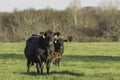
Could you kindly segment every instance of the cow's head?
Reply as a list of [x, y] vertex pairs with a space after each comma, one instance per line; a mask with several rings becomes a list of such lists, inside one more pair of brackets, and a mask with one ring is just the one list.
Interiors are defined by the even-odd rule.
[[68, 41], [71, 42], [72, 42], [73, 38], [72, 36], [68, 36]]
[[54, 35], [54, 39], [57, 40], [59, 38], [60, 34], [60, 32], [55, 32]]
[[64, 40], [62, 38], [58, 38], [60, 39], [54, 40], [55, 52], [61, 52], [62, 53], [64, 49]]
[[44, 33], [45, 39], [44, 37], [45, 41], [45, 44], [48, 46], [53, 45], [54, 38], [54, 34], [53, 31], [49, 30]]

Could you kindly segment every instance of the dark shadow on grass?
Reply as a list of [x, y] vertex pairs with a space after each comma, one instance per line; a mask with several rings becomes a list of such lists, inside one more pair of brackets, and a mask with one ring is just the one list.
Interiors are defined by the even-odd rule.
[[64, 71], [56, 72], [58, 71], [54, 71], [49, 74], [59, 74], [64, 75], [77, 76], [86, 76], [82, 73], [78, 73], [70, 71]]
[[[120, 61], [120, 56], [103, 56], [99, 55], [101, 56], [97, 55], [83, 55], [85, 56], [79, 55], [63, 55], [62, 60], [63, 61], [67, 62], [65, 61], [72, 61], [70, 62], [75, 61], [86, 61], [99, 62], [106, 62], [110, 61], [115, 62], [116, 61]], [[0, 54], [0, 59], [14, 59], [25, 60], [26, 59], [24, 55], [24, 54], [8, 53], [10, 54], [6, 53], [2, 53], [4, 54]]]
[[112, 61], [112, 62], [116, 61], [120, 61], [120, 56], [101, 56], [97, 55], [99, 56], [95, 55], [87, 55], [83, 56], [79, 55], [63, 55], [63, 61], [86, 61], [99, 62], [105, 62]]
[[38, 74], [35, 72], [23, 72], [19, 74], [27, 75], [36, 76], [40, 75], [42, 74]]
[[12, 53], [7, 54], [9, 53], [2, 53], [4, 54], [0, 54], [0, 59], [18, 59], [22, 60], [26, 58], [25, 57], [24, 54], [20, 54]]
[[28, 72], [30, 73], [24, 72], [20, 74], [35, 76], [39, 76], [37, 75], [41, 76], [52, 75], [64, 75], [77, 76], [86, 76], [82, 73], [77, 73], [68, 71], [64, 71], [56, 72], [58, 71], [53, 71], [48, 74], [46, 73], [40, 74], [35, 73], [37, 72]]

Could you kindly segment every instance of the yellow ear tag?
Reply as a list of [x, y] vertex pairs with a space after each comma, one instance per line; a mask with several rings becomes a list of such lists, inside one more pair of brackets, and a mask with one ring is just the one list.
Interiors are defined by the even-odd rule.
[[54, 42], [57, 43], [57, 41]]
[[45, 38], [44, 34], [43, 37], [44, 38]]

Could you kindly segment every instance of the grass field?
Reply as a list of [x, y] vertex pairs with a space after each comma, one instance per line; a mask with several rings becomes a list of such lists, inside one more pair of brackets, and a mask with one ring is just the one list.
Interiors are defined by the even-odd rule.
[[60, 67], [54, 66], [55, 65], [51, 64], [50, 74], [48, 75], [46, 74], [46, 70], [44, 66], [44, 74], [42, 75], [38, 75], [36, 72], [36, 67], [34, 66], [31, 67], [30, 73], [27, 73], [26, 70], [26, 59], [23, 52], [24, 50], [25, 43], [0, 43], [0, 80], [120, 80], [120, 43], [118, 42], [110, 42], [112, 43], [106, 42], [101, 42], [97, 43], [96, 42], [92, 43], [65, 43], [65, 50], [61, 63]]

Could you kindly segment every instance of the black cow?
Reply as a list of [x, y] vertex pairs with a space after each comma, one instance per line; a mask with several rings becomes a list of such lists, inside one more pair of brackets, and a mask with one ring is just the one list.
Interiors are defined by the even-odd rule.
[[68, 36], [68, 41], [71, 42], [72, 42], [73, 38], [72, 36]]
[[[26, 57], [30, 57], [28, 56], [32, 53], [30, 52], [35, 52], [34, 48], [37, 40], [40, 36], [41, 35], [36, 34], [32, 34], [30, 38], [26, 41], [26, 45], [25, 50], [24, 52]], [[29, 73], [29, 67], [35, 64], [34, 63], [31, 59], [31, 62], [28, 58], [27, 63], [28, 70], [27, 70]], [[30, 49], [30, 50], [29, 51], [29, 49]], [[29, 53], [30, 53], [30, 54], [29, 55]]]
[[27, 43], [25, 49], [25, 51], [24, 52], [27, 59], [27, 69], [28, 67], [27, 71], [29, 72], [29, 69], [32, 63], [36, 63], [37, 73], [40, 73], [40, 71], [42, 75], [43, 71], [43, 62], [47, 63], [46, 64], [47, 73], [49, 73], [50, 65], [50, 64], [54, 59], [55, 61], [56, 56], [54, 54], [54, 35], [52, 31], [51, 30], [47, 30], [49, 31], [46, 31], [44, 35], [46, 37], [39, 36], [35, 36], [28, 39], [26, 43]]
[[60, 61], [62, 57], [62, 55], [64, 51], [64, 40], [61, 38], [56, 39], [58, 40], [54, 40], [55, 53], [59, 58], [58, 58], [52, 63], [59, 66], [60, 65]]

